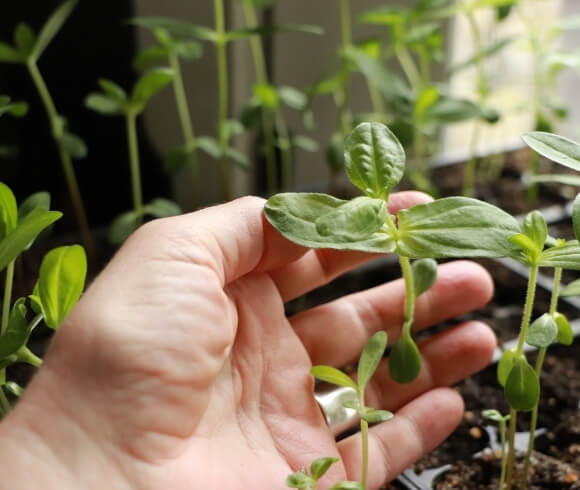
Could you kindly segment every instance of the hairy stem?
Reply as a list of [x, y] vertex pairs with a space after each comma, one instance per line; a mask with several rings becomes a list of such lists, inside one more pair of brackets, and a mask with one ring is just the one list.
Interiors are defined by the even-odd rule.
[[507, 458], [506, 445], [506, 422], [503, 418], [499, 425], [500, 432], [501, 452], [501, 470], [499, 486], [499, 490], [503, 490], [504, 489], [506, 474], [506, 462]]
[[169, 54], [170, 65], [174, 73], [173, 86], [177, 109], [184, 140], [185, 147], [187, 154], [187, 160], [191, 181], [191, 191], [192, 209], [195, 208], [196, 198], [198, 187], [199, 166], [197, 158], [196, 140], [191, 116], [188, 103], [182, 74], [179, 59], [175, 52], [172, 49]]
[[216, 46], [217, 54], [218, 76], [218, 138], [220, 150], [220, 170], [224, 191], [224, 196], [227, 201], [233, 199], [229, 169], [229, 164], [227, 155], [228, 141], [228, 135], [226, 129], [226, 125], [228, 113], [228, 77], [227, 54], [227, 43], [225, 27], [225, 18], [223, 0], [214, 0], [214, 8], [217, 37]]
[[129, 111], [126, 115], [126, 125], [128, 142], [131, 177], [132, 194], [133, 200], [133, 209], [135, 213], [135, 228], [139, 227], [143, 221], [143, 205], [141, 181], [140, 170], [138, 142], [136, 124], [137, 115], [133, 112]]
[[[533, 264], [530, 269], [530, 276], [529, 274], [524, 310], [522, 318], [518, 342], [515, 352], [514, 357], [517, 358], [522, 355], [524, 343], [528, 327], [530, 323], [532, 312], [535, 294], [538, 266]], [[518, 411], [512, 408], [510, 411], [510, 421], [508, 438], [509, 444], [509, 449], [507, 463], [507, 468], [506, 485], [507, 490], [511, 490], [513, 478], [515, 459], [515, 436]]]
[[399, 255], [399, 260], [405, 285], [405, 295], [404, 318], [404, 323], [401, 334], [402, 336], [406, 335], [410, 337], [414, 321], [415, 296], [414, 281], [411, 265], [409, 258], [405, 256]]
[[53, 138], [57, 146], [62, 168], [70, 195], [82, 240], [86, 250], [89, 261], [93, 262], [94, 256], [94, 243], [90, 232], [84, 204], [79, 188], [71, 157], [69, 153], [64, 147], [62, 141], [62, 135], [64, 130], [63, 123], [63, 119], [58, 113], [47, 86], [38, 68], [35, 60], [31, 59], [26, 64], [30, 75], [42, 101], [48, 118]]

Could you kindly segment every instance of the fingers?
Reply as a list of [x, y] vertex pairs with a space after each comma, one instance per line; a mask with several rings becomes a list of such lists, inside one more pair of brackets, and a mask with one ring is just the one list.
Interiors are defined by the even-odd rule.
[[454, 385], [461, 380], [482, 369], [488, 365], [492, 357], [496, 344], [496, 337], [488, 326], [479, 322], [467, 322], [436, 335], [419, 344], [422, 360], [421, 371], [415, 380], [411, 383], [402, 385], [395, 382], [389, 377], [388, 363], [386, 359], [382, 361], [367, 388], [366, 397], [366, 403], [371, 407], [388, 409], [394, 411], [421, 394], [437, 387]]
[[[369, 337], [378, 330], [387, 330], [390, 345], [397, 339], [403, 321], [404, 285], [402, 279], [361, 292], [353, 294], [293, 316], [290, 320], [310, 355], [313, 364], [327, 364], [341, 367], [355, 361], [358, 357]], [[467, 261], [456, 261], [439, 266], [437, 280], [433, 287], [417, 299], [415, 311], [415, 329], [420, 329], [480, 307], [489, 301], [493, 292], [493, 283], [487, 271], [477, 264]]]
[[[360, 252], [347, 252], [328, 249], [318, 249], [309, 251], [298, 259], [269, 272], [277, 286], [284, 301], [289, 301], [328, 282], [339, 275], [363, 263], [375, 259], [377, 255]], [[407, 191], [393, 194], [389, 200], [389, 212], [395, 215], [399, 210], [418, 204], [430, 201], [430, 197], [423, 193], [415, 191]]]
[[[415, 399], [397, 412], [392, 420], [372, 427], [369, 431], [369, 489], [377, 489], [386, 482], [391, 480], [423, 455], [441, 443], [459, 423], [463, 412], [463, 403], [460, 396], [454, 391], [448, 388], [439, 388], [428, 392]], [[358, 433], [341, 441], [338, 446], [345, 465], [348, 479], [357, 481], [361, 475], [361, 437]]]

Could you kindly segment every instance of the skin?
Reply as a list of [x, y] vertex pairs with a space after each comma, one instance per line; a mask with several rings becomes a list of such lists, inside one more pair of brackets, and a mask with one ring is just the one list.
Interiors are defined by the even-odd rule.
[[[334, 277], [372, 258], [365, 254], [309, 250], [285, 241], [264, 219], [260, 198], [246, 198], [178, 217], [150, 222], [136, 232], [95, 280], [52, 341], [44, 363], [15, 409], [0, 423], [0, 463], [7, 478], [0, 479], [0, 489], [102, 489], [189, 490], [193, 488], [284, 490], [286, 476], [324, 455], [341, 457], [320, 483], [322, 490], [339, 480], [359, 478], [360, 440], [357, 434], [335, 443], [312, 395], [314, 383], [308, 371], [313, 363], [327, 363], [339, 367], [356, 359], [368, 337], [379, 329], [386, 329], [392, 343], [402, 322], [404, 288], [400, 280], [357, 293], [287, 318], [284, 313], [284, 303], [328, 282]], [[423, 369], [411, 385], [398, 386], [389, 379], [386, 365], [380, 367], [369, 388], [368, 405], [397, 411], [393, 420], [370, 429], [370, 488], [376, 489], [441, 442], [459, 422], [464, 407], [458, 393], [447, 387], [488, 364], [496, 341], [487, 326], [469, 321], [422, 343]], [[465, 261], [441, 265], [437, 283], [417, 301], [417, 329], [483, 305], [492, 296], [492, 281], [481, 267]], [[416, 192], [392, 195], [390, 212], [428, 199]]]

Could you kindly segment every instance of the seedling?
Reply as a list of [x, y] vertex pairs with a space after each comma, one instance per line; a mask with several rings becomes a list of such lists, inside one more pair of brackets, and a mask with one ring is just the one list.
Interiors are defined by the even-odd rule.
[[361, 251], [373, 253], [394, 253], [398, 255], [405, 286], [404, 320], [400, 337], [394, 345], [389, 361], [390, 375], [400, 383], [409, 383], [417, 376], [421, 364], [419, 351], [412, 337], [415, 300], [434, 279], [434, 264], [430, 262], [411, 266], [411, 259], [466, 257], [496, 257], [517, 255], [518, 250], [507, 238], [520, 232], [520, 227], [514, 217], [491, 205], [471, 198], [459, 197], [444, 198], [399, 211], [396, 217], [387, 212], [387, 203], [390, 193], [402, 178], [405, 168], [405, 155], [402, 146], [386, 126], [375, 122], [361, 124], [355, 128], [345, 143], [344, 161], [348, 178], [366, 195], [347, 201], [323, 194], [282, 193], [271, 197], [265, 205], [266, 217], [286, 238], [305, 247]]
[[[331, 465], [339, 461], [339, 458], [323, 457], [312, 462], [309, 471], [303, 470], [289, 475], [286, 480], [286, 485], [290, 488], [294, 488], [302, 490], [318, 490], [318, 480], [327, 472]], [[364, 490], [361, 483], [350, 481], [342, 481], [331, 486], [328, 490]]]
[[502, 416], [500, 412], [494, 409], [490, 409], [482, 411], [482, 416], [487, 419], [498, 423], [499, 428], [501, 451], [501, 472], [498, 490], [503, 490], [505, 482], [506, 469], [507, 465], [507, 453], [505, 449], [506, 441], [506, 425], [510, 418], [509, 414]]
[[19, 255], [30, 248], [41, 231], [60, 218], [62, 213], [50, 210], [50, 197], [45, 193], [33, 194], [18, 207], [12, 191], [4, 184], [0, 182], [0, 270], [6, 269], [0, 336], [0, 417], [6, 414], [11, 406], [10, 398], [17, 398], [22, 390], [15, 382], [6, 383], [6, 367], [14, 363], [23, 362], [39, 367], [43, 361], [26, 347], [31, 333], [42, 320], [51, 328], [56, 329], [60, 327], [65, 318], [79, 298], [84, 287], [87, 267], [86, 255], [82, 247], [78, 245], [59, 247], [48, 252], [42, 261], [38, 281], [30, 298], [30, 308], [35, 314], [31, 320], [27, 319], [29, 311], [26, 298], [19, 298], [12, 304], [12, 289], [14, 274], [14, 263]]
[[130, 95], [126, 93], [124, 89], [114, 82], [107, 79], [100, 79], [98, 83], [103, 92], [88, 94], [85, 103], [87, 107], [101, 114], [109, 116], [124, 116], [126, 121], [133, 202], [133, 210], [121, 215], [113, 222], [109, 235], [110, 241], [115, 244], [120, 244], [128, 237], [131, 232], [141, 225], [145, 216], [164, 217], [179, 214], [180, 210], [176, 204], [164, 199], [157, 199], [144, 206], [143, 202], [140, 171], [139, 154], [136, 120], [143, 111], [151, 98], [170, 83], [174, 77], [173, 71], [165, 68], [156, 68], [143, 75], [136, 83]]
[[0, 63], [13, 63], [25, 65], [36, 87], [47, 114], [52, 134], [57, 146], [61, 163], [75, 212], [83, 242], [90, 257], [94, 257], [93, 243], [87, 220], [83, 201], [76, 178], [72, 160], [85, 158], [87, 151], [86, 145], [79, 136], [70, 131], [66, 118], [58, 112], [46, 84], [38, 67], [38, 60], [58, 33], [78, 3], [78, 0], [65, 0], [52, 14], [37, 35], [27, 23], [18, 24], [14, 32], [14, 46], [0, 41]]

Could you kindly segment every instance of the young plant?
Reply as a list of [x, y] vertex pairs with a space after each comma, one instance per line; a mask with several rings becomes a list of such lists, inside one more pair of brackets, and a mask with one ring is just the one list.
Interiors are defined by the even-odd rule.
[[365, 194], [348, 201], [317, 193], [284, 193], [273, 196], [265, 204], [266, 217], [286, 238], [305, 247], [361, 251], [373, 253], [394, 253], [398, 255], [405, 286], [404, 320], [401, 335], [393, 347], [393, 353], [389, 359], [390, 374], [397, 382], [410, 383], [419, 372], [421, 362], [418, 349], [412, 337], [415, 303], [417, 295], [422, 293], [425, 286], [415, 277], [427, 275], [421, 270], [434, 268], [432, 263], [417, 264], [415, 274], [410, 259], [469, 257], [499, 257], [516, 255], [519, 251], [507, 238], [520, 232], [520, 227], [514, 218], [494, 206], [472, 198], [458, 197], [445, 198], [399, 211], [396, 217], [388, 213], [387, 204], [390, 193], [402, 178], [405, 168], [405, 155], [402, 146], [386, 126], [375, 122], [359, 124], [345, 142], [344, 162], [347, 174], [352, 183]]
[[38, 67], [38, 60], [58, 33], [78, 3], [78, 0], [66, 0], [51, 14], [37, 35], [27, 23], [18, 24], [14, 32], [14, 46], [0, 41], [0, 63], [13, 63], [25, 65], [28, 71], [41, 99], [48, 117], [52, 135], [58, 148], [59, 156], [83, 242], [88, 251], [89, 257], [93, 257], [94, 251], [93, 242], [86, 216], [85, 208], [78, 184], [72, 160], [85, 158], [87, 151], [86, 145], [79, 136], [70, 131], [66, 118], [58, 112], [46, 84]]
[[165, 161], [166, 170], [170, 172], [178, 172], [184, 165], [188, 167], [191, 181], [192, 209], [195, 208], [196, 199], [199, 183], [199, 164], [197, 156], [199, 145], [198, 138], [196, 138], [183, 78], [181, 70], [181, 61], [197, 61], [202, 55], [202, 46], [197, 40], [183, 39], [179, 36], [173, 35], [165, 29], [156, 26], [154, 20], [137, 18], [131, 21], [135, 24], [150, 29], [157, 40], [157, 44], [142, 51], [135, 59], [134, 64], [140, 70], [153, 64], [168, 63], [174, 75], [172, 81], [177, 110], [183, 135], [183, 144], [169, 152]]
[[498, 490], [504, 490], [507, 463], [506, 440], [506, 425], [509, 420], [510, 416], [509, 414], [502, 416], [500, 412], [494, 409], [490, 409], [482, 411], [482, 416], [487, 419], [498, 423], [499, 428], [501, 451], [501, 471]]
[[[286, 480], [286, 485], [290, 488], [294, 488], [302, 490], [318, 490], [318, 482], [323, 475], [327, 472], [331, 465], [339, 461], [339, 458], [323, 457], [312, 462], [309, 471], [303, 470], [294, 473], [288, 476]], [[328, 490], [365, 490], [361, 483], [350, 481], [342, 481], [331, 486]]]
[[175, 215], [180, 213], [179, 206], [165, 199], [156, 199], [147, 205], [143, 205], [136, 120], [141, 115], [150, 99], [173, 80], [175, 74], [170, 69], [162, 68], [156, 68], [143, 75], [136, 83], [130, 95], [126, 93], [124, 89], [114, 82], [107, 79], [98, 80], [102, 93], [92, 93], [87, 96], [85, 103], [87, 107], [101, 114], [109, 116], [124, 116], [126, 121], [133, 202], [133, 210], [123, 214], [116, 218], [111, 227], [109, 235], [110, 241], [115, 244], [120, 244], [128, 237], [130, 233], [140, 226], [147, 215], [157, 218]]
[[42, 262], [38, 281], [30, 298], [30, 306], [35, 315], [28, 320], [27, 298], [19, 298], [12, 304], [12, 289], [14, 274], [14, 265], [18, 256], [30, 248], [41, 231], [60, 218], [62, 213], [49, 210], [50, 198], [46, 193], [33, 194], [18, 206], [11, 190], [4, 184], [0, 182], [0, 270], [6, 269], [0, 333], [0, 417], [6, 414], [11, 406], [10, 398], [19, 395], [21, 388], [13, 382], [6, 382], [6, 368], [14, 363], [23, 362], [38, 367], [42, 361], [27, 346], [30, 334], [43, 319], [46, 325], [54, 329], [58, 328], [79, 298], [84, 286], [87, 267], [86, 255], [82, 247], [77, 245], [56, 248], [47, 253]]

